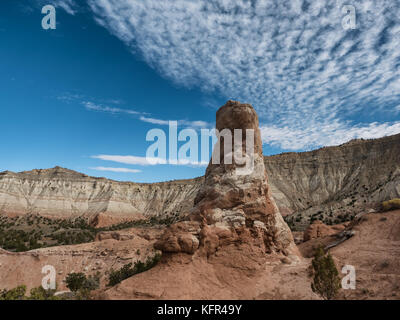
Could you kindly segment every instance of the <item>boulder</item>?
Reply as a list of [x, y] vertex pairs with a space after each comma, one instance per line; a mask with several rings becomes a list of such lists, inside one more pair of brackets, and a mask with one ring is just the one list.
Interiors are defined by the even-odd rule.
[[329, 226], [318, 220], [315, 220], [307, 229], [304, 233], [304, 241], [308, 241], [312, 239], [315, 239], [322, 238], [336, 234], [341, 231], [345, 229], [346, 225], [347, 224], [342, 224], [333, 226]]

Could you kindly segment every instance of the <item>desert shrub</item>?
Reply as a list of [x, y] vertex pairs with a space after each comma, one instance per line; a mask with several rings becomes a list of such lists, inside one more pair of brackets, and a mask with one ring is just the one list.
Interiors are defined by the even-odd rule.
[[36, 288], [31, 289], [30, 294], [30, 296], [26, 298], [28, 299], [31, 300], [61, 300], [61, 298], [56, 296], [54, 296], [56, 290], [46, 290], [41, 286]]
[[320, 247], [316, 249], [312, 262], [313, 272], [313, 281], [311, 285], [313, 292], [317, 293], [325, 299], [328, 300], [334, 299], [337, 295], [339, 290], [341, 287], [341, 283], [338, 271], [335, 265], [332, 257], [329, 253], [325, 254], [323, 247]]
[[118, 270], [111, 270], [109, 276], [109, 281], [108, 286], [113, 286], [130, 277], [134, 275], [135, 274], [134, 269], [132, 266], [132, 263], [130, 263], [123, 266], [123, 267]]
[[52, 234], [51, 237], [52, 239], [57, 241], [58, 244], [63, 245], [78, 244], [91, 242], [93, 241], [95, 236], [94, 233], [89, 232], [84, 230], [74, 230], [72, 231], [62, 231]]
[[21, 285], [11, 290], [2, 290], [0, 293], [0, 300], [21, 300], [25, 299], [26, 287], [25, 285]]
[[16, 218], [3, 217], [0, 221], [0, 247], [10, 251], [21, 252], [35, 249], [47, 246], [56, 245], [77, 244], [91, 242], [95, 239], [96, 232], [95, 228], [91, 227], [85, 219], [80, 218], [64, 220], [60, 219], [54, 220], [48, 219], [38, 216], [33, 216], [27, 215], [27, 216]]
[[125, 265], [118, 270], [111, 270], [109, 276], [109, 281], [108, 286], [113, 286], [130, 277], [134, 275], [148, 270], [155, 266], [159, 262], [161, 258], [161, 254], [157, 254], [152, 257], [147, 259], [146, 262], [137, 261], [133, 266], [131, 263]]
[[69, 273], [66, 278], [66, 287], [72, 291], [72, 292], [76, 292], [81, 289], [84, 288], [84, 285], [87, 280], [85, 274], [81, 273]]
[[66, 284], [67, 288], [71, 290], [75, 294], [75, 299], [80, 300], [85, 300], [90, 298], [90, 292], [99, 288], [100, 284], [100, 274], [98, 271], [95, 275], [91, 275], [88, 277], [83, 273], [72, 273], [68, 274], [66, 280]]
[[62, 300], [61, 297], [54, 296], [56, 290], [46, 290], [41, 286], [30, 290], [30, 296], [26, 296], [26, 285], [21, 285], [17, 287], [10, 290], [0, 290], [0, 300]]
[[86, 280], [83, 285], [83, 288], [90, 291], [98, 289], [100, 285], [100, 273], [98, 272], [94, 275], [90, 275]]
[[395, 198], [395, 199], [390, 200], [382, 203], [382, 207], [383, 211], [387, 211], [391, 210], [400, 209], [400, 200], [399, 198]]

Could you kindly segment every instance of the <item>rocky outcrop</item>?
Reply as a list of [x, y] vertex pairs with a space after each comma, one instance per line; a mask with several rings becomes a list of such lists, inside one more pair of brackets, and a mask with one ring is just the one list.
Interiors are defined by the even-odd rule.
[[[215, 253], [221, 246], [243, 242], [251, 243], [262, 248], [266, 253], [295, 251], [294, 241], [289, 228], [283, 220], [275, 203], [271, 196], [263, 160], [261, 139], [257, 114], [251, 105], [230, 101], [217, 111], [216, 122], [216, 128], [221, 134], [214, 150], [214, 155], [207, 168], [204, 182], [195, 199], [195, 205], [190, 214], [190, 222], [182, 222], [168, 229], [162, 239], [156, 243], [156, 248], [166, 252], [181, 252], [192, 253], [199, 247], [209, 256]], [[241, 130], [241, 139], [233, 140], [235, 130]], [[230, 149], [225, 148], [225, 139], [231, 139]], [[240, 173], [247, 168], [245, 175]], [[221, 136], [224, 131], [228, 136]]]
[[[246, 134], [241, 141], [225, 150], [223, 142], [229, 137], [219, 137], [219, 142], [214, 149], [214, 155], [220, 149], [220, 157], [213, 158], [208, 165], [204, 181], [195, 199], [195, 204], [186, 221], [182, 221], [169, 227], [155, 244], [155, 248], [161, 250], [164, 255], [162, 262], [148, 272], [132, 277], [106, 292], [103, 298], [112, 299], [140, 299], [144, 297], [156, 299], [234, 299], [279, 298], [283, 291], [285, 296], [290, 295], [299, 298], [313, 298], [306, 274], [306, 265], [300, 258], [291, 233], [270, 194], [262, 153], [262, 147], [257, 115], [251, 105], [230, 101], [217, 111], [216, 127], [220, 133], [225, 129], [233, 134], [235, 129], [242, 129]], [[282, 290], [280, 284], [288, 271], [286, 264], [302, 275], [296, 279], [297, 285], [290, 284]], [[248, 148], [252, 138], [254, 148]], [[227, 160], [230, 154], [234, 155], [232, 161]], [[242, 175], [245, 163], [248, 170]], [[254, 164], [248, 167], [249, 162]]]
[[304, 241], [308, 241], [312, 239], [314, 239], [323, 238], [337, 233], [345, 229], [346, 226], [342, 224], [333, 226], [329, 226], [318, 220], [316, 220], [310, 225], [304, 233], [304, 238], [303, 236]]

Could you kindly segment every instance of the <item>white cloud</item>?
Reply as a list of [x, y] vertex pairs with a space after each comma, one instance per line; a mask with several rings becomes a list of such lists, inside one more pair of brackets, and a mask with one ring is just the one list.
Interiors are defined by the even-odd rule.
[[395, 134], [400, 133], [400, 122], [391, 124], [385, 123], [380, 124], [375, 122], [364, 126], [360, 126], [346, 127], [348, 126], [335, 122], [328, 127], [322, 129], [326, 131], [320, 132], [321, 128], [316, 127], [314, 128], [311, 127], [307, 130], [293, 130], [288, 127], [280, 128], [272, 126], [273, 127], [261, 127], [261, 132], [263, 143], [267, 143], [273, 146], [277, 146], [289, 150], [296, 150], [304, 148], [309, 149], [315, 145], [315, 141], [319, 141], [320, 145], [329, 146], [339, 145], [354, 139], [367, 139], [378, 138]]
[[115, 107], [102, 106], [91, 102], [82, 102], [86, 109], [94, 111], [106, 112], [107, 113], [118, 114], [122, 113], [126, 114], [135, 115], [143, 114], [143, 113], [128, 109], [115, 108]]
[[120, 173], [137, 173], [141, 172], [141, 170], [135, 169], [123, 168], [107, 167], [103, 167], [99, 166], [101, 167], [91, 167], [90, 169], [98, 171], [106, 171]]
[[[375, 124], [374, 116], [389, 114], [391, 106], [400, 104], [400, 3], [392, 0], [371, 1], [367, 0], [295, 0], [291, 1], [271, 0], [174, 0], [88, 0], [98, 22], [123, 41], [136, 53], [141, 54], [146, 62], [175, 83], [190, 87], [196, 86], [206, 90], [216, 91], [226, 97], [252, 103], [258, 111], [262, 125], [271, 130], [267, 135], [274, 144], [283, 148], [295, 146], [299, 149], [320, 146], [332, 140], [339, 141], [349, 131], [353, 136], [370, 129], [377, 137], [384, 133], [376, 130], [397, 131], [399, 121]], [[357, 29], [352, 31], [342, 29], [343, 14], [341, 10], [344, 4], [355, 6], [357, 15]], [[356, 121], [348, 122], [349, 118], [356, 119], [359, 113], [369, 114], [369, 124], [361, 125]], [[280, 136], [275, 132], [287, 132], [287, 136]]]
[[209, 128], [213, 126], [209, 123], [204, 121], [199, 120], [195, 121], [184, 120], [164, 120], [152, 118], [141, 116], [139, 119], [144, 122], [160, 125], [169, 125], [169, 121], [177, 121], [178, 125], [195, 128]]
[[55, 0], [55, 5], [59, 7], [60, 7], [65, 10], [68, 14], [75, 15], [77, 11], [76, 4], [73, 0], [57, 0], [56, 2]]
[[[158, 125], [169, 125], [169, 121], [177, 121], [179, 126], [189, 127], [194, 129], [207, 128], [211, 128], [214, 126], [207, 122], [200, 120], [196, 120], [192, 121], [188, 120], [163, 120], [147, 116], [149, 113], [145, 112], [141, 112], [129, 109], [124, 109], [116, 107], [111, 107], [100, 104], [96, 102], [90, 101], [89, 102], [87, 98], [80, 94], [66, 93], [68, 94], [61, 95], [57, 97], [58, 100], [66, 102], [66, 103], [77, 102], [77, 101], [82, 105], [88, 110], [93, 111], [103, 112], [113, 114], [126, 114], [130, 115], [139, 116], [138, 120], [145, 122]], [[109, 103], [118, 105], [122, 103], [121, 100], [115, 99], [111, 99], [104, 101]]]
[[152, 158], [133, 156], [111, 155], [96, 155], [91, 158], [97, 159], [131, 165], [140, 165], [142, 166], [166, 164], [182, 166], [207, 166], [209, 162], [193, 162], [184, 160], [170, 161], [165, 159], [159, 158]]
[[83, 99], [84, 98], [83, 95], [75, 93], [69, 93], [69, 92], [62, 95], [56, 97], [58, 100], [63, 101], [68, 103]]
[[151, 124], [164, 125], [168, 125], [169, 123], [169, 121], [167, 120], [163, 120], [152, 118], [141, 116], [139, 119], [144, 122], [151, 123]]
[[183, 125], [188, 127], [205, 128], [210, 128], [212, 125], [210, 123], [203, 121], [199, 120], [193, 121], [183, 120], [179, 120], [178, 123], [178, 125]]
[[57, 8], [61, 8], [71, 15], [75, 15], [78, 11], [78, 6], [75, 1], [76, 0], [36, 0], [39, 5], [42, 6], [49, 4], [52, 5]]
[[92, 158], [98, 159], [106, 161], [110, 161], [131, 165], [143, 165], [141, 166], [160, 164], [166, 164], [166, 161], [162, 159], [154, 158], [150, 158], [134, 156], [111, 155], [94, 155], [96, 156], [92, 156]]

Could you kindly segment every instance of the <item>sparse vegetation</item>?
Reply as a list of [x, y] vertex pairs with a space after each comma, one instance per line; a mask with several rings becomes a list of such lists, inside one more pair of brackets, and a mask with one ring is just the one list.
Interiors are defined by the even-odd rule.
[[90, 299], [90, 292], [99, 288], [100, 284], [100, 274], [91, 275], [88, 277], [83, 273], [69, 273], [66, 278], [66, 284], [67, 288], [71, 290], [75, 295], [78, 300], [86, 299]]
[[83, 288], [84, 284], [87, 279], [84, 273], [69, 273], [66, 278], [66, 284], [67, 288], [71, 290], [72, 292], [76, 292], [81, 289]]
[[92, 242], [95, 238], [97, 233], [103, 231], [115, 231], [135, 227], [142, 227], [158, 225], [169, 225], [177, 221], [178, 217], [174, 216], [165, 218], [153, 217], [147, 220], [129, 221], [102, 228], [95, 228], [89, 224], [87, 220], [81, 217], [70, 219], [52, 219], [36, 215], [28, 214], [30, 215], [21, 216], [12, 218], [4, 216], [0, 217], [0, 247], [6, 250], [17, 252], [22, 252], [36, 249], [44, 247], [63, 245], [71, 245]]
[[17, 287], [9, 290], [4, 289], [0, 291], [0, 300], [61, 300], [61, 297], [54, 296], [55, 290], [46, 290], [42, 287], [33, 288], [30, 292], [30, 296], [26, 296], [26, 285], [21, 285]]
[[46, 290], [41, 286], [36, 288], [31, 289], [30, 293], [30, 297], [27, 298], [30, 300], [62, 300], [62, 298], [54, 295], [56, 291], [57, 290], [50, 290], [52, 289]]
[[156, 254], [152, 257], [148, 258], [146, 262], [137, 261], [133, 266], [131, 263], [125, 265], [118, 270], [111, 270], [109, 276], [109, 281], [108, 286], [113, 286], [130, 277], [134, 275], [139, 273], [144, 272], [152, 268], [159, 262], [161, 258], [161, 254]]
[[339, 276], [339, 274], [332, 257], [329, 253], [326, 254], [322, 246], [317, 248], [314, 255], [314, 259], [312, 260], [313, 274], [313, 281], [311, 285], [313, 292], [318, 293], [322, 297], [327, 300], [333, 299], [337, 296], [338, 292], [341, 287], [341, 282]]
[[151, 217], [150, 219], [144, 220], [128, 221], [117, 224], [112, 225], [112, 226], [100, 228], [96, 229], [97, 232], [106, 231], [116, 231], [134, 227], [142, 227], [160, 225], [166, 225], [168, 226], [177, 221], [178, 221], [178, 216], [172, 216], [170, 217], [163, 218], [155, 217]]
[[400, 200], [399, 198], [395, 198], [395, 199], [390, 200], [382, 203], [382, 207], [383, 211], [387, 211], [391, 210], [400, 209]]
[[78, 244], [93, 241], [96, 233], [96, 229], [90, 226], [85, 219], [79, 218], [67, 220], [57, 219], [51, 219], [35, 215], [27, 215], [13, 218], [5, 217], [0, 217], [0, 247], [10, 251], [21, 252], [50, 246], [70, 244]]

